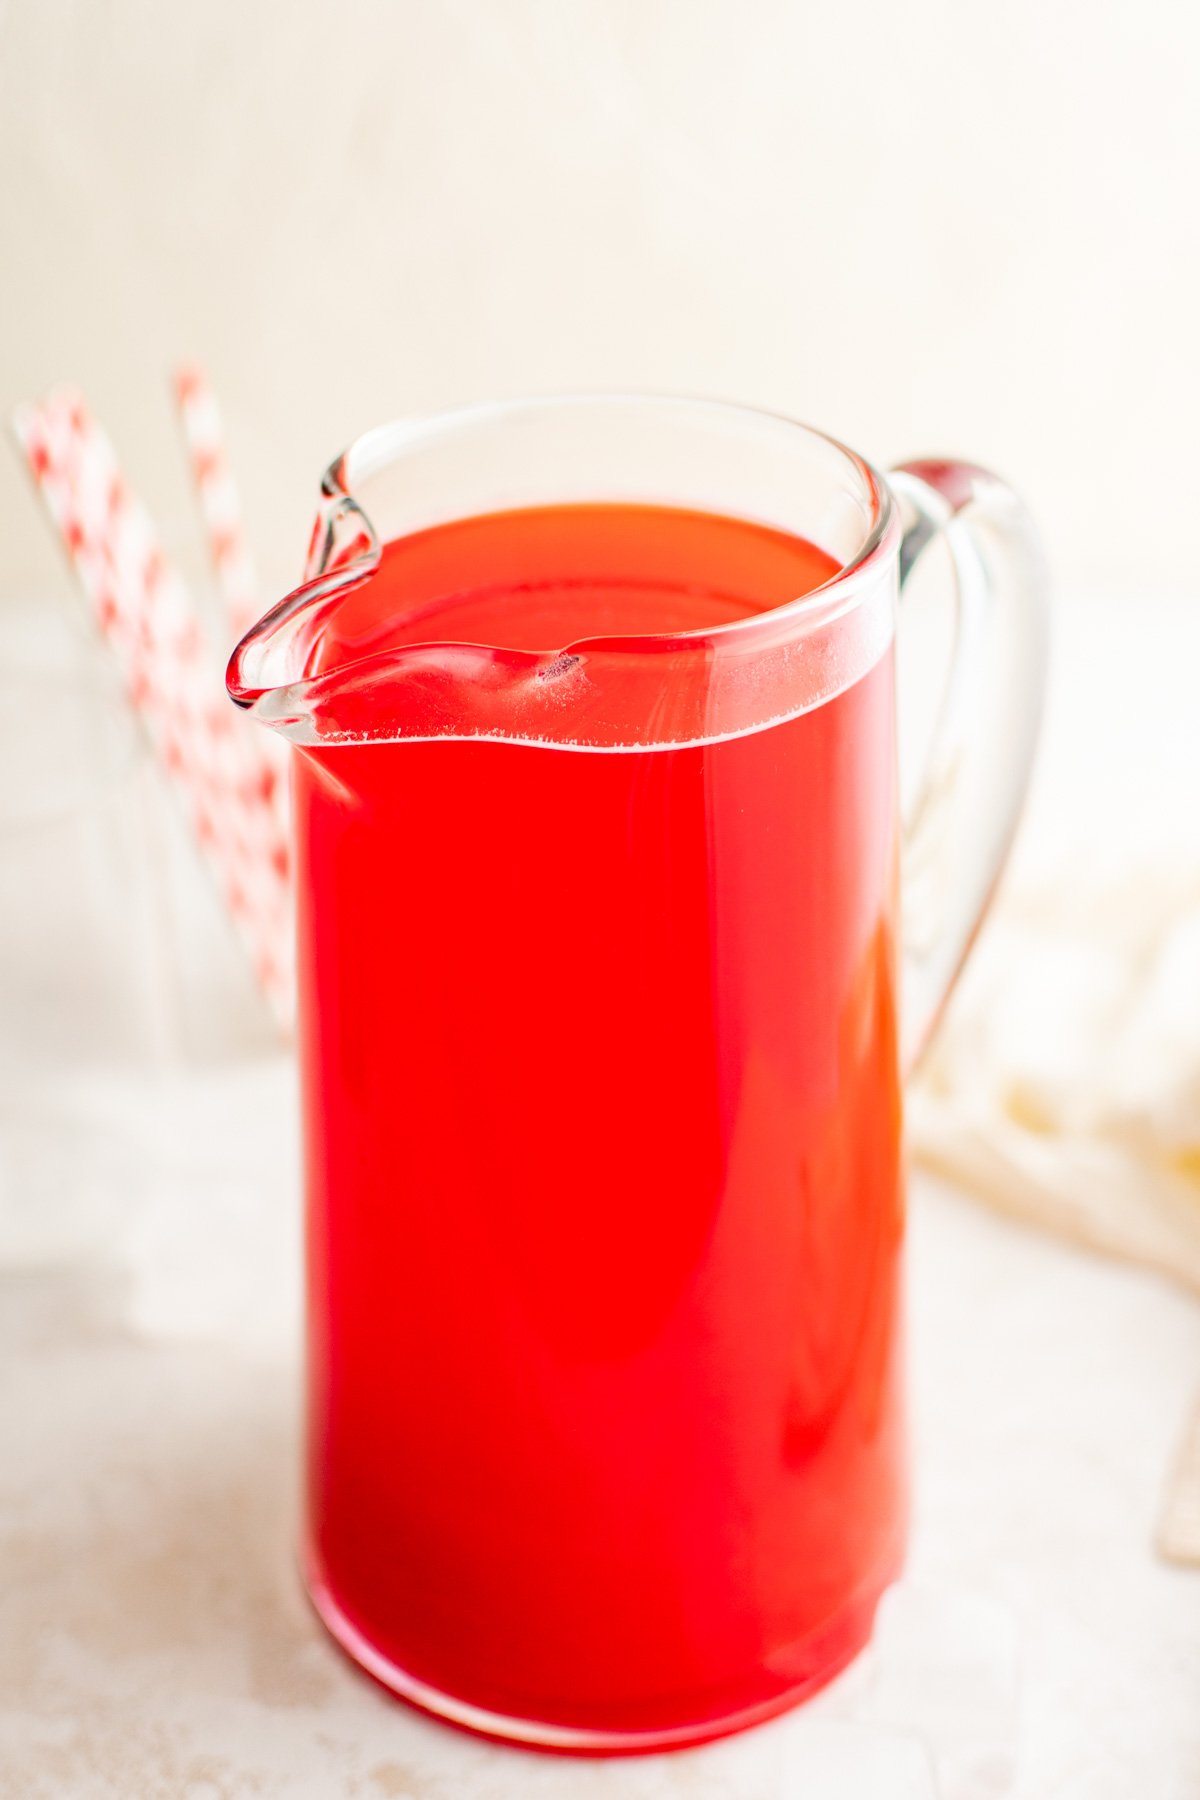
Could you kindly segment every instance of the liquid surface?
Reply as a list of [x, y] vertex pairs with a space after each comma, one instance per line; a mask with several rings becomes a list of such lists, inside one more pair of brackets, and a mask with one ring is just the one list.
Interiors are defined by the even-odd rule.
[[[826, 1679], [859, 1647], [902, 1550], [904, 1510], [897, 1273], [902, 1231], [895, 951], [896, 818], [891, 665], [887, 656], [836, 698], [777, 725], [714, 743], [614, 754], [470, 739], [339, 745], [296, 752], [301, 1018], [309, 1216], [309, 1558], [313, 1587], [384, 1666], [491, 1713], [594, 1732], [710, 1734], [740, 1715], [780, 1704]], [[716, 607], [741, 617], [828, 577], [821, 551], [735, 521], [611, 506], [471, 520], [389, 546], [379, 573], [326, 629], [330, 662], [431, 631], [450, 634], [540, 651], [596, 632], [681, 630]]]
[[552, 652], [580, 638], [704, 631], [771, 608], [808, 593], [837, 573], [837, 562], [808, 541], [764, 526], [701, 512], [635, 505], [590, 504], [533, 508], [481, 516], [426, 530], [384, 545], [378, 575], [342, 601], [324, 636], [319, 667], [325, 670], [356, 656], [375, 655], [405, 644], [447, 640], [531, 651]]

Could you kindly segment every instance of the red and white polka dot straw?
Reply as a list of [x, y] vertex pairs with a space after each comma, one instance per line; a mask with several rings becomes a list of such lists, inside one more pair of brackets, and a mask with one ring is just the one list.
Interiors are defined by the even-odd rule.
[[294, 1010], [289, 848], [278, 813], [279, 772], [255, 730], [230, 708], [189, 594], [163, 554], [149, 515], [124, 478], [111, 443], [75, 391], [60, 388], [39, 403], [20, 406], [13, 417], [15, 433], [53, 523], [60, 534], [100, 630], [121, 668], [127, 692], [176, 791], [262, 986], [282, 1023], [289, 1024]]
[[244, 532], [239, 495], [228, 464], [220, 412], [206, 374], [197, 364], [184, 364], [174, 372], [174, 390], [218, 589], [225, 603], [234, 640], [240, 639], [257, 619], [261, 611], [254, 568]]
[[[243, 526], [239, 493], [228, 462], [219, 407], [205, 371], [197, 363], [186, 363], [175, 369], [173, 381], [176, 401], [218, 591], [226, 607], [232, 641], [238, 641], [257, 620], [261, 611], [257, 581]], [[288, 834], [289, 819], [286, 742], [269, 733], [260, 740], [263, 755], [269, 759], [278, 776], [274, 794], [280, 832]]]

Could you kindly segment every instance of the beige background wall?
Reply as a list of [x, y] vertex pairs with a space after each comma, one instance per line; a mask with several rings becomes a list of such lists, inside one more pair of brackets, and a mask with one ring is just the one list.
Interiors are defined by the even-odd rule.
[[[64, 376], [81, 382], [185, 558], [192, 524], [166, 398], [165, 371], [182, 354], [204, 359], [221, 393], [256, 544], [272, 585], [296, 575], [320, 467], [352, 434], [398, 411], [529, 389], [622, 384], [715, 392], [796, 412], [846, 437], [878, 461], [941, 448], [994, 462], [1024, 488], [1044, 521], [1061, 584], [1080, 590], [1195, 589], [1200, 290], [1200, 10], [1192, 0], [823, 0], [431, 0], [427, 2], [12, 0], [0, 8], [0, 243], [3, 249], [0, 409]], [[66, 584], [37, 510], [9, 451], [0, 454], [0, 594]]]

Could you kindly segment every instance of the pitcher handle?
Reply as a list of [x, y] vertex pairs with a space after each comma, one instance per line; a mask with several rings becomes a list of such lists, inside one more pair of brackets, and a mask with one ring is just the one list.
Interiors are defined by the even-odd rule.
[[1043, 705], [1047, 644], [1047, 583], [1043, 556], [1029, 515], [1012, 489], [990, 472], [962, 461], [912, 461], [889, 471], [888, 480], [900, 507], [903, 529], [900, 557], [901, 599], [917, 559], [939, 535], [950, 551], [955, 577], [955, 635], [951, 666], [918, 793], [905, 821], [903, 843], [903, 1056], [906, 1072], [920, 1061], [985, 914], [1011, 844], [1029, 780]]

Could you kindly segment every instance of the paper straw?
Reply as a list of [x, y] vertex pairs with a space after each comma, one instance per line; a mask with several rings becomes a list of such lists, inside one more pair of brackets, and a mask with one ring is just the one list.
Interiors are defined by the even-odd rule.
[[[228, 462], [220, 410], [204, 369], [194, 361], [177, 366], [173, 379], [176, 402], [217, 586], [229, 619], [231, 644], [239, 639], [260, 616], [261, 606], [254, 567], [243, 528], [239, 493]], [[287, 778], [288, 748], [282, 740], [269, 733], [260, 746], [278, 777], [273, 793], [280, 831], [286, 835], [290, 827]]]
[[176, 369], [172, 382], [218, 590], [225, 604], [234, 640], [239, 639], [257, 619], [261, 610], [254, 567], [243, 528], [239, 494], [228, 464], [220, 411], [204, 370], [192, 362]]

